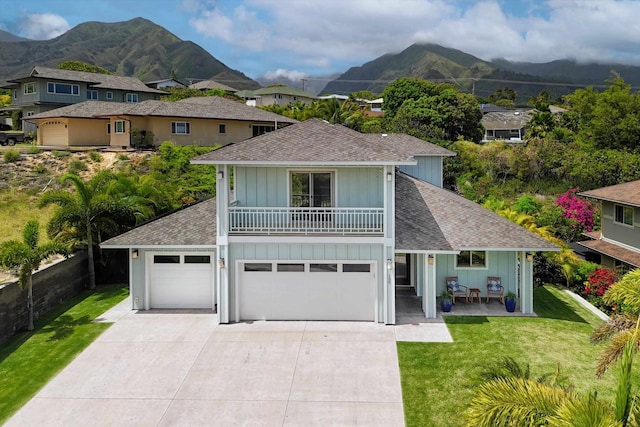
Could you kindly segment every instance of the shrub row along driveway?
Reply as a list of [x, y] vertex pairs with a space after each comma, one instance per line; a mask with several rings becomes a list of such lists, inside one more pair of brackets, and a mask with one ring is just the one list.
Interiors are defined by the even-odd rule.
[[41, 426], [132, 425], [142, 426], [189, 425], [314, 425], [347, 424], [395, 426], [404, 424], [395, 334], [393, 328], [369, 323], [345, 322], [261, 322], [218, 325], [215, 315], [203, 313], [141, 312], [125, 311], [120, 319], [81, 354], [19, 411], [6, 425], [11, 426], [37, 425]]

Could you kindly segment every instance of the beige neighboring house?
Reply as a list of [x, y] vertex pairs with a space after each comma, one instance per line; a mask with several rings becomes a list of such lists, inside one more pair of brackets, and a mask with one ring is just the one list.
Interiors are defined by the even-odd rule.
[[205, 92], [212, 89], [220, 89], [230, 93], [234, 93], [238, 91], [238, 90], [234, 88], [212, 80], [203, 80], [198, 82], [190, 84], [187, 88], [193, 89], [197, 89]]
[[255, 109], [238, 102], [219, 97], [199, 97], [172, 102], [150, 100], [135, 104], [89, 101], [60, 108], [36, 115], [29, 119], [38, 125], [37, 133], [39, 145], [50, 146], [106, 146], [122, 148], [131, 148], [131, 130], [153, 132], [153, 144], [157, 146], [166, 140], [181, 145], [223, 145], [244, 140], [296, 122], [292, 119], [259, 109]]

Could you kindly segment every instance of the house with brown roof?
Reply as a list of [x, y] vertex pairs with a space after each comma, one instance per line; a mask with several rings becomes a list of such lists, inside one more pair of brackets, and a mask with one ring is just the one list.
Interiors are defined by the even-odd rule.
[[620, 269], [624, 272], [640, 267], [640, 180], [582, 192], [578, 194], [598, 201], [601, 205], [601, 230], [585, 233], [589, 240], [577, 242], [595, 255], [594, 261], [606, 267]]
[[122, 148], [128, 148], [136, 144], [132, 136], [143, 134], [152, 135], [152, 143], [156, 146], [167, 140], [180, 145], [222, 145], [243, 140], [295, 122], [296, 120], [263, 110], [246, 106], [242, 103], [216, 96], [190, 98], [175, 102], [149, 100], [137, 103], [118, 103], [99, 101], [87, 101], [52, 110], [32, 116], [29, 120], [37, 125], [37, 140], [39, 145], [50, 146], [106, 146]]
[[[122, 102], [133, 103], [160, 98], [165, 92], [149, 87], [138, 78], [51, 68], [36, 66], [28, 75], [10, 79], [1, 87], [12, 90], [12, 106], [20, 108], [24, 119], [28, 118], [37, 114], [64, 106], [83, 102], [88, 100], [110, 102]], [[35, 126], [27, 120], [22, 124], [25, 132], [36, 131]]]
[[553, 244], [485, 208], [443, 188], [443, 161], [455, 153], [405, 134], [362, 134], [343, 126], [312, 119], [252, 138], [229, 144], [194, 159], [191, 163], [216, 165], [216, 197], [147, 224], [104, 242], [102, 248], [127, 249], [130, 255], [130, 283], [133, 309], [170, 308], [215, 308], [222, 323], [255, 320], [351, 320], [395, 324], [396, 255], [407, 256], [411, 289], [419, 298], [426, 318], [437, 317], [437, 296], [447, 287], [447, 278], [455, 275], [463, 286], [476, 289], [486, 298], [488, 277], [500, 276], [503, 289], [518, 294], [521, 313], [533, 314], [533, 252], [558, 250]]

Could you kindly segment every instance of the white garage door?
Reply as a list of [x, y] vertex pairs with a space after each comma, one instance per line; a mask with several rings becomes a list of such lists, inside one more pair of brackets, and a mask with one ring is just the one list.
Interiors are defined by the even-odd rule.
[[214, 304], [214, 277], [213, 254], [150, 254], [147, 260], [149, 264], [148, 296], [149, 308], [168, 308], [172, 309], [187, 308], [212, 308]]
[[67, 126], [64, 122], [55, 120], [45, 122], [41, 126], [41, 136], [42, 140], [40, 143], [43, 145], [60, 145], [64, 146], [68, 145], [68, 137]]
[[240, 316], [241, 320], [349, 320], [374, 321], [377, 308], [375, 270], [375, 263], [312, 263], [308, 262], [278, 263], [241, 263], [239, 267], [239, 294]]

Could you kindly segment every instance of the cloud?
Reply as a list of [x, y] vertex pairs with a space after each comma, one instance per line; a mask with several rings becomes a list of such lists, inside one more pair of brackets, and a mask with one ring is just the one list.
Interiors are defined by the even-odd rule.
[[306, 73], [294, 70], [289, 70], [280, 68], [274, 71], [270, 71], [266, 72], [263, 78], [271, 80], [279, 79], [284, 78], [294, 81], [298, 81], [305, 78], [310, 76]]
[[24, 37], [37, 40], [44, 40], [56, 37], [64, 33], [70, 29], [70, 25], [63, 17], [53, 14], [45, 13], [43, 14], [35, 14], [27, 15], [26, 17], [20, 25], [21, 33]]
[[241, 3], [197, 0], [184, 0], [196, 13], [190, 22], [194, 29], [206, 37], [222, 39], [236, 48], [261, 53], [271, 63], [281, 63], [285, 68], [312, 69], [318, 73], [329, 71], [339, 63], [361, 64], [386, 53], [396, 53], [415, 43], [428, 42], [456, 48], [488, 60], [498, 57], [519, 61], [543, 62], [570, 57], [585, 61], [619, 61], [639, 63], [640, 39], [640, 2], [629, 0], [492, 0], [466, 1], [428, 0], [324, 0], [320, 3], [295, 0], [245, 0]]

